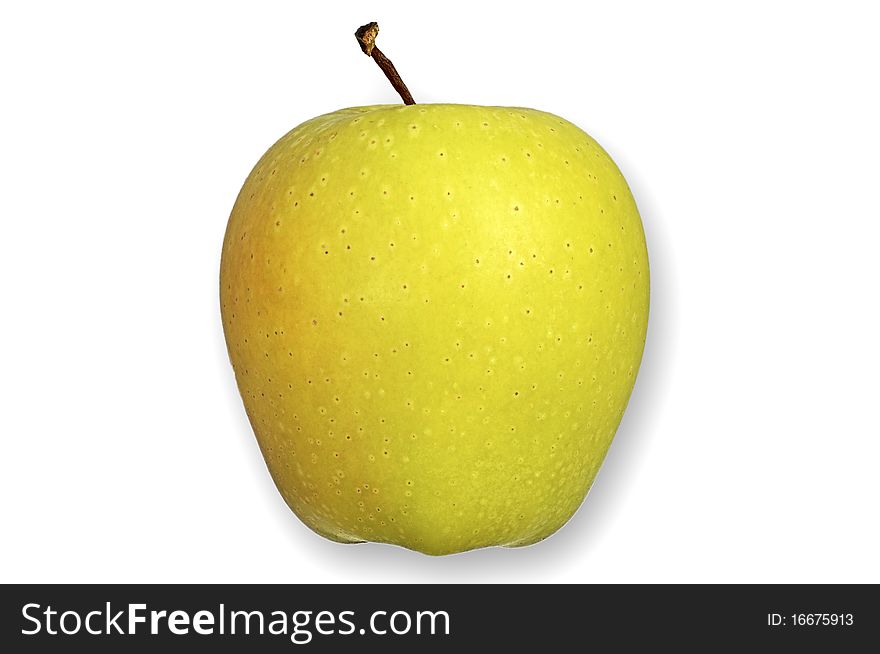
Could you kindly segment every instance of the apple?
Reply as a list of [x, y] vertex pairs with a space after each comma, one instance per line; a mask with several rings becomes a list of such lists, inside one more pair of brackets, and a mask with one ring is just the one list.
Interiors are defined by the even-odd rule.
[[268, 150], [249, 175], [233, 207], [223, 244], [220, 275], [222, 320], [230, 358], [247, 413], [274, 482], [292, 511], [314, 531], [337, 542], [389, 542], [436, 556], [496, 545], [521, 547], [544, 539], [565, 524], [584, 500], [610, 445], [632, 391], [644, 347], [649, 305], [649, 271], [644, 233], [636, 204], [623, 176], [608, 154], [587, 133], [558, 116], [533, 109], [445, 104], [356, 106], [313, 118], [290, 131]]

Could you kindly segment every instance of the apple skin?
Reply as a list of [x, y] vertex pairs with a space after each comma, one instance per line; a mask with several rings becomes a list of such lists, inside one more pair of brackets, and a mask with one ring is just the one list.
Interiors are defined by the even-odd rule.
[[268, 150], [247, 178], [232, 211], [223, 245], [220, 276], [222, 317], [228, 350], [245, 407], [273, 480], [290, 508], [311, 529], [335, 542], [389, 542], [435, 556], [495, 545], [522, 546], [544, 539], [565, 524], [583, 501], [608, 450], [631, 394], [644, 347], [649, 307], [649, 269], [643, 229], [634, 199], [616, 164], [588, 134], [558, 116], [530, 109], [457, 105], [352, 107], [315, 118], [293, 129]]

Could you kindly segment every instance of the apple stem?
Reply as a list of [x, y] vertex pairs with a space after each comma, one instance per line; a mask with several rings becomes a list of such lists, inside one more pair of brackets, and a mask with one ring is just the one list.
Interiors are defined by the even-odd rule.
[[416, 104], [405, 84], [393, 64], [375, 44], [375, 40], [379, 30], [378, 23], [371, 22], [358, 28], [355, 35], [363, 52], [375, 61], [407, 106]]

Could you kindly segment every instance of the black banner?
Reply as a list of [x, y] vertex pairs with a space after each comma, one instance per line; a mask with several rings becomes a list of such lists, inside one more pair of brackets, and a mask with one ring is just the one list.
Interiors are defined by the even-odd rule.
[[339, 651], [345, 647], [417, 652], [449, 651], [452, 646], [491, 646], [492, 650], [547, 651], [548, 647], [577, 650], [603, 643], [626, 649], [651, 645], [688, 650], [714, 651], [718, 646], [757, 645], [772, 647], [810, 646], [845, 651], [851, 647], [879, 641], [880, 598], [876, 585], [345, 585], [3, 585], [0, 644], [5, 652], [44, 652], [83, 648], [90, 652], [118, 652], [135, 645], [163, 651], [193, 651], [193, 647], [210, 647], [212, 651]]

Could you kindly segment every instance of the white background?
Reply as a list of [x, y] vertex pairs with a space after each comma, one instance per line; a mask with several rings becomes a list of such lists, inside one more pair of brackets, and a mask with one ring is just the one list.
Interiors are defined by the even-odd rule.
[[[878, 18], [868, 3], [738, 2], [724, 8], [701, 2], [300, 2], [6, 3], [0, 11], [0, 208], [0, 303], [1, 581], [470, 582], [880, 582], [880, 431], [877, 418], [880, 125]], [[630, 406], [590, 497], [568, 526], [542, 544], [519, 550], [491, 549], [438, 559], [381, 545], [344, 546], [322, 540], [299, 523], [271, 484], [238, 396], [221, 333], [217, 291], [220, 248], [228, 214], [242, 182], [262, 152], [287, 130], [312, 116], [352, 105], [398, 101], [379, 71], [359, 50], [351, 33], [369, 19], [381, 23], [380, 47], [394, 60], [418, 101], [532, 106], [562, 115], [590, 132], [613, 155], [630, 183], [645, 222], [652, 267], [652, 312], [645, 358]]]

